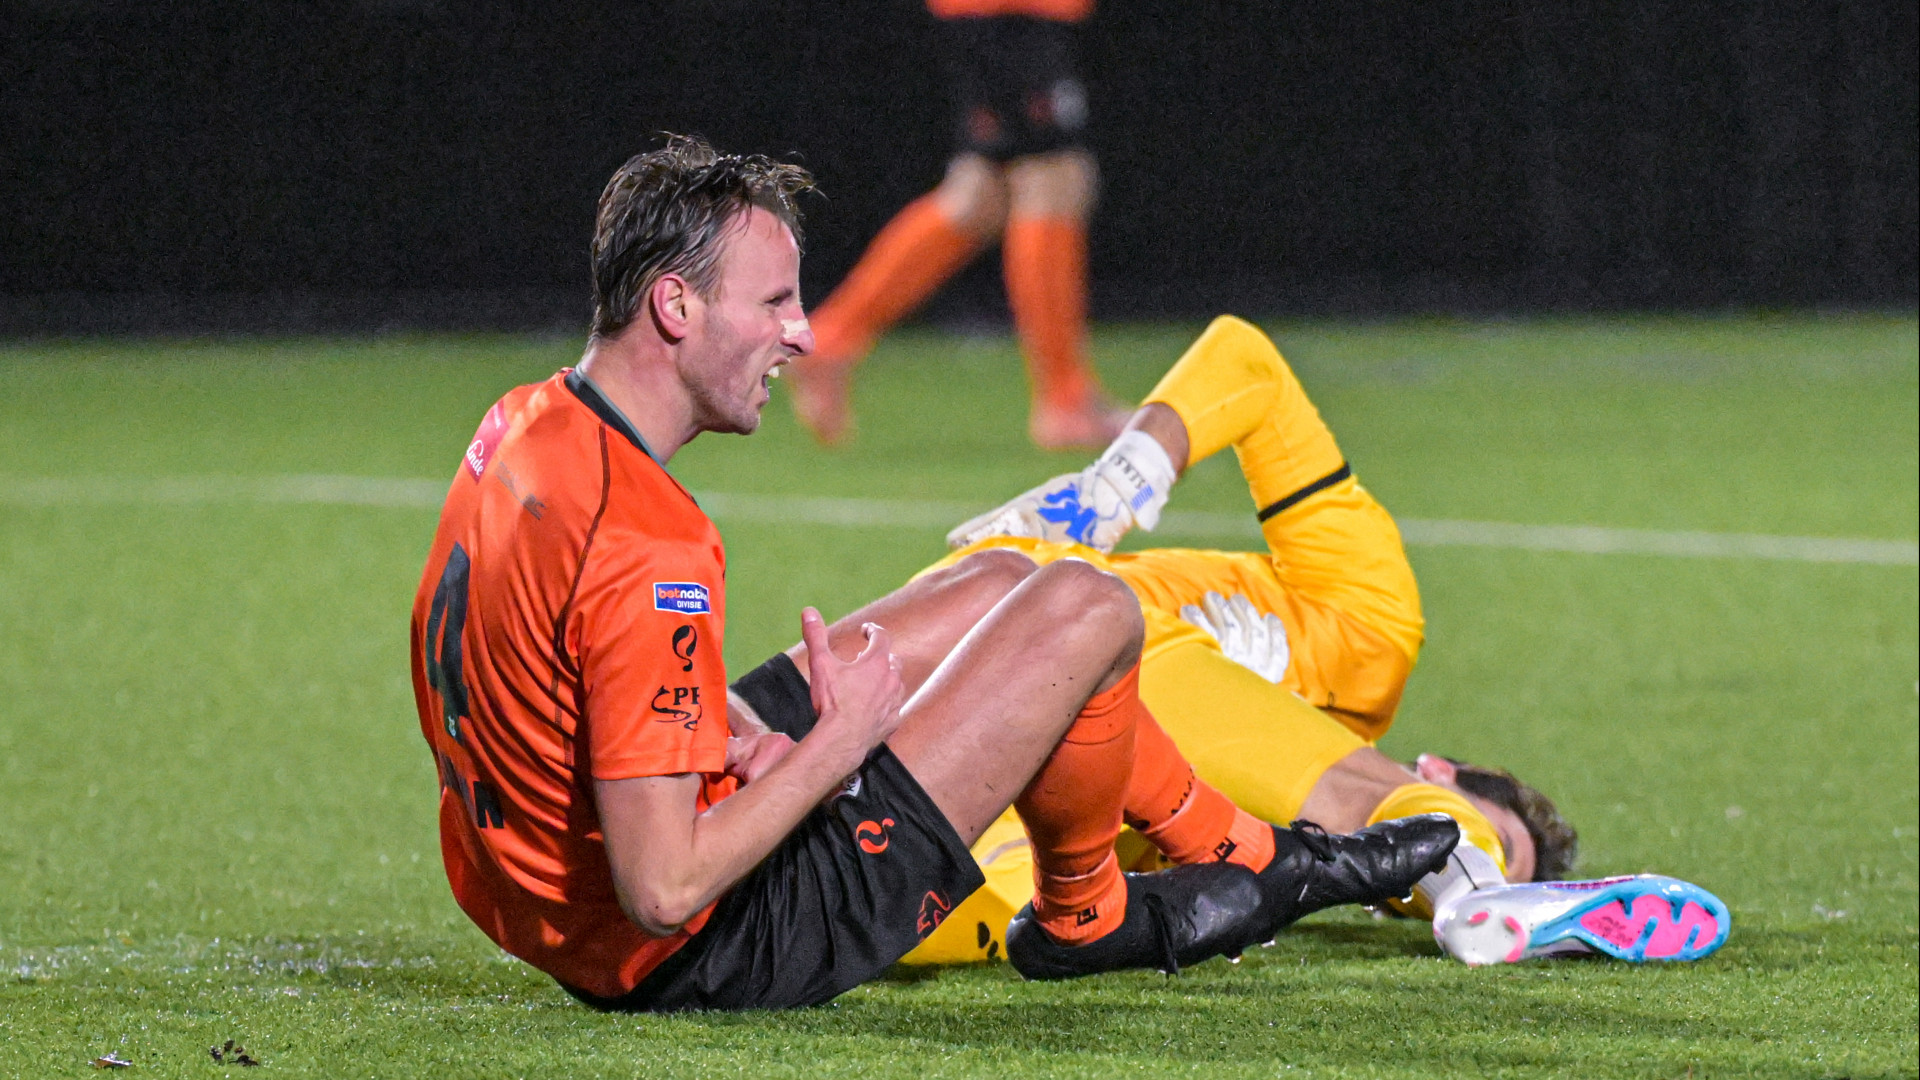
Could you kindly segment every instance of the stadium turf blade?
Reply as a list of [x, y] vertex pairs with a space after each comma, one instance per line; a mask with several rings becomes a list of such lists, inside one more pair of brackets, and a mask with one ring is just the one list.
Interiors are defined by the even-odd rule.
[[[1005, 968], [902, 970], [825, 1008], [784, 1015], [642, 1018], [593, 1015], [490, 946], [453, 906], [438, 867], [433, 768], [421, 746], [406, 673], [406, 619], [434, 513], [406, 506], [232, 502], [0, 504], [0, 1077], [99, 1076], [88, 1061], [113, 1053], [141, 1076], [208, 1076], [210, 1048], [232, 1038], [279, 1076], [780, 1076], [1857, 1077], [1915, 1075], [1920, 845], [1920, 616], [1915, 567], [1416, 546], [1429, 638], [1386, 749], [1405, 758], [1429, 750], [1506, 765], [1555, 796], [1582, 834], [1583, 876], [1657, 871], [1700, 882], [1733, 909], [1733, 937], [1705, 961], [1664, 965], [1537, 961], [1474, 970], [1439, 958], [1426, 925], [1329, 911], [1233, 964], [1025, 986]], [[1402, 517], [1912, 542], [1920, 482], [1915, 319], [1867, 317], [1270, 325], [1367, 486]], [[367, 341], [81, 342], [0, 345], [0, 478], [449, 476], [480, 414], [499, 393], [574, 360], [577, 341], [425, 336]], [[672, 464], [694, 490], [989, 503], [1081, 461], [1026, 448], [1019, 358], [1008, 341], [908, 331], [884, 342], [859, 384], [860, 440], [842, 453], [812, 448], [777, 397], [754, 439], [702, 438]], [[941, 528], [843, 529], [756, 519], [722, 523], [730, 550], [728, 664], [740, 670], [793, 640], [801, 604], [841, 614], [938, 557]], [[1198, 327], [1132, 326], [1097, 330], [1095, 353], [1116, 392], [1141, 394]], [[1173, 509], [1251, 513], [1229, 456], [1195, 469]]]

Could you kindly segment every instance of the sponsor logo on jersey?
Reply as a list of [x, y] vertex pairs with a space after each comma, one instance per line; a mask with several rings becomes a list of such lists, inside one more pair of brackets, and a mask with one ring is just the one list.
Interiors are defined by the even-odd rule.
[[502, 463], [494, 473], [500, 482], [535, 520], [542, 519], [546, 506], [544, 501], [531, 493], [524, 493], [520, 490], [518, 478], [512, 469]]
[[685, 582], [654, 583], [654, 603], [656, 610], [685, 614], [705, 614], [711, 611], [709, 590], [705, 585]]
[[691, 672], [693, 668], [693, 658], [698, 642], [698, 632], [692, 625], [682, 625], [675, 630], [671, 638], [671, 648], [674, 655], [682, 661], [682, 672]]
[[887, 817], [877, 823], [871, 820], [862, 821], [855, 827], [854, 834], [860, 848], [868, 854], [880, 854], [886, 851], [890, 841], [886, 830], [895, 824], [894, 819]]
[[669, 687], [662, 684], [651, 700], [650, 709], [656, 715], [656, 722], [680, 724], [689, 731], [695, 730], [704, 713], [700, 697], [700, 686]]
[[508, 427], [508, 420], [501, 404], [497, 402], [487, 412], [464, 455], [463, 463], [476, 481], [482, 476], [494, 452]]

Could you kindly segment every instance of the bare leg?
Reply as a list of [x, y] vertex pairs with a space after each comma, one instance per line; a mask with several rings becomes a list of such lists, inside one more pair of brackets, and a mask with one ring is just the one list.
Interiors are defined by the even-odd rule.
[[1029, 432], [1042, 448], [1098, 447], [1115, 435], [1126, 414], [1113, 406], [1099, 385], [1085, 350], [1087, 221], [1095, 196], [1097, 172], [1093, 157], [1083, 150], [1066, 150], [1014, 158], [1005, 169], [1011, 205], [1003, 241], [1004, 273], [1009, 303], [1032, 381], [1033, 401]]
[[[998, 549], [976, 552], [953, 565], [925, 575], [836, 621], [829, 629], [832, 650], [843, 659], [852, 660], [864, 645], [863, 625], [871, 622], [885, 627], [891, 636], [894, 654], [902, 660], [902, 679], [909, 696], [916, 692], [965, 635], [994, 607], [1035, 571], [1035, 564], [1018, 550]], [[786, 651], [804, 678], [809, 670], [805, 644], [797, 644]]]
[[837, 443], [851, 435], [850, 385], [854, 371], [874, 342], [898, 320], [914, 310], [1001, 232], [1008, 213], [1008, 187], [1001, 166], [978, 154], [966, 153], [954, 157], [940, 186], [902, 210], [874, 240], [853, 270], [812, 315], [817, 344], [813, 355], [794, 365], [790, 387], [798, 419], [822, 442]]
[[1123, 582], [1085, 563], [1069, 559], [1036, 570], [975, 626], [905, 705], [902, 724], [888, 744], [969, 845], [1021, 794], [1073, 723], [1089, 697], [1114, 685], [1138, 662], [1145, 627], [1136, 601]]

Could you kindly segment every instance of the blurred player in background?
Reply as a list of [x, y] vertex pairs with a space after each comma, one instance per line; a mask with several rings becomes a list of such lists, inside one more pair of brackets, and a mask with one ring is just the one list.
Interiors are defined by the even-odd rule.
[[1031, 379], [1030, 437], [1040, 448], [1104, 447], [1127, 417], [1104, 396], [1085, 352], [1087, 223], [1096, 194], [1096, 162], [1081, 141], [1088, 114], [1085, 89], [1077, 74], [1078, 25], [1091, 15], [1094, 0], [928, 0], [946, 41], [959, 113], [958, 150], [938, 188], [907, 206], [881, 231], [840, 286], [812, 314], [816, 351], [795, 365], [792, 382], [795, 413], [819, 441], [834, 445], [853, 431], [849, 396], [854, 371], [876, 340], [997, 239], [1002, 245], [1008, 301]]

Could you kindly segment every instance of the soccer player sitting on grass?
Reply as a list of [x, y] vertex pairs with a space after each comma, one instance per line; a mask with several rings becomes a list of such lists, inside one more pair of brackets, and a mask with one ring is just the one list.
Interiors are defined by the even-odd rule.
[[[797, 194], [810, 185], [804, 170], [763, 158], [724, 156], [691, 139], [628, 160], [602, 193], [593, 243], [594, 330], [579, 366], [510, 392], [488, 411], [455, 472], [412, 611], [412, 669], [421, 726], [439, 767], [442, 856], [458, 904], [490, 938], [596, 1008], [640, 1010], [788, 1007], [824, 1001], [880, 972], [928, 936], [983, 880], [967, 848], [1011, 806], [1031, 839], [1033, 896], [1006, 933], [1008, 955], [1028, 977], [1059, 978], [1132, 967], [1176, 968], [1264, 941], [1295, 918], [1335, 903], [1382, 903], [1444, 864], [1460, 831], [1439, 814], [1394, 821], [1340, 837], [1268, 826], [1204, 785], [1157, 727], [1137, 692], [1143, 628], [1139, 602], [1120, 579], [1078, 559], [1038, 567], [1019, 553], [985, 552], [949, 568], [970, 606], [963, 619], [825, 624], [811, 608], [802, 613], [805, 674], [784, 654], [739, 682], [760, 726], [725, 706], [725, 554], [717, 530], [665, 468], [674, 453], [702, 431], [753, 432], [777, 370], [813, 345], [798, 293]], [[1178, 867], [1123, 875], [1113, 846], [1124, 819], [1136, 822]]]
[[[1058, 477], [954, 530], [949, 540], [961, 549], [908, 587], [924, 587], [951, 566], [992, 550], [1016, 550], [1037, 564], [1075, 557], [1110, 571], [1126, 581], [1142, 603], [1146, 627], [1140, 695], [1159, 723], [1137, 739], [1170, 737], [1201, 777], [1244, 809], [1269, 821], [1309, 819], [1343, 831], [1417, 813], [1443, 813], [1459, 823], [1464, 837], [1444, 872], [1421, 881], [1405, 911], [1434, 919], [1436, 934], [1451, 953], [1473, 963], [1589, 948], [1628, 958], [1697, 958], [1725, 941], [1725, 906], [1695, 887], [1656, 876], [1562, 886], [1490, 888], [1565, 878], [1574, 865], [1576, 836], [1547, 798], [1508, 774], [1425, 754], [1409, 769], [1372, 746], [1389, 727], [1421, 642], [1423, 623], [1414, 578], [1393, 520], [1357, 482], [1327, 428], [1274, 344], [1252, 325], [1227, 316], [1215, 321], [1165, 376], [1112, 447], [1084, 472]], [[1260, 553], [1158, 549], [1114, 555], [1110, 550], [1132, 526], [1152, 527], [1179, 472], [1229, 445], [1236, 449], [1269, 549]], [[989, 884], [908, 962], [952, 962], [997, 954], [991, 931], [1030, 891], [1020, 824], [1009, 815], [973, 846]], [[1154, 864], [1154, 849], [1130, 831], [1121, 846], [1140, 865]]]

